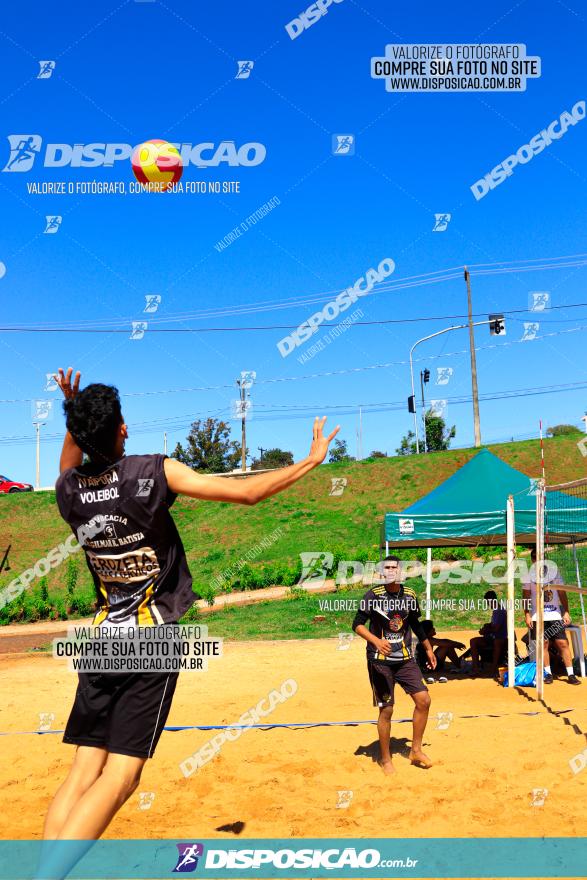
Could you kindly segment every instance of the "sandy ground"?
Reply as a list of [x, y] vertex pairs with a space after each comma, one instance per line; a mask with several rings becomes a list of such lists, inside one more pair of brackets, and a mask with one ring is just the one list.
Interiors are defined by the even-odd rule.
[[[163, 732], [155, 758], [147, 763], [138, 791], [155, 794], [149, 810], [140, 809], [138, 792], [121, 810], [106, 834], [115, 838], [176, 837], [180, 838], [247, 837], [407, 837], [584, 836], [587, 770], [573, 775], [568, 761], [587, 747], [587, 681], [575, 689], [561, 680], [548, 688], [545, 707], [537, 702], [534, 689], [507, 691], [488, 679], [457, 679], [431, 686], [433, 702], [425, 744], [436, 765], [429, 772], [412, 767], [405, 756], [411, 737], [411, 724], [393, 724], [392, 731], [398, 778], [391, 785], [377, 765], [376, 728], [371, 726], [245, 732], [237, 741], [225, 743], [217, 756], [187, 779], [178, 765], [212, 736], [202, 731]], [[355, 638], [348, 650], [339, 650], [337, 639], [304, 641], [231, 643], [205, 673], [182, 673], [168, 724], [236, 723], [239, 716], [287, 679], [296, 679], [298, 691], [269, 716], [275, 722], [353, 721], [374, 718], [364, 660], [364, 644]], [[53, 729], [63, 729], [75, 688], [75, 677], [61, 661], [35, 654], [0, 658], [3, 700], [0, 709], [0, 731], [15, 734], [2, 737], [1, 800], [11, 808], [3, 813], [3, 838], [38, 838], [44, 813], [73, 756], [73, 747], [62, 745], [60, 735], [28, 735], [17, 732], [38, 730], [40, 712], [54, 713]], [[397, 694], [396, 719], [411, 717], [411, 701], [402, 693]], [[549, 789], [544, 806], [531, 806], [533, 789]], [[446, 730], [438, 729], [437, 712], [451, 712], [454, 718]], [[346, 809], [337, 807], [338, 791], [352, 791], [352, 801]], [[231, 832], [219, 829], [238, 823]], [[452, 636], [464, 640], [467, 632]]]

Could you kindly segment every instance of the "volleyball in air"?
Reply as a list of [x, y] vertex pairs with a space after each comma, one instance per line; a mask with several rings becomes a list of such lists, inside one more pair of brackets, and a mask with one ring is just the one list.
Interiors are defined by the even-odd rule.
[[159, 139], [153, 139], [136, 146], [131, 159], [133, 172], [136, 178], [140, 183], [152, 185], [152, 189], [156, 191], [166, 191], [179, 181], [183, 171], [183, 167], [180, 154], [176, 147], [169, 142]]

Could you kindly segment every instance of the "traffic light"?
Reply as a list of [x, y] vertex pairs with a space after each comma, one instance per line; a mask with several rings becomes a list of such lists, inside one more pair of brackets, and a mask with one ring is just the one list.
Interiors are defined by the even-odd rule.
[[430, 370], [428, 369], [424, 369], [423, 374], [423, 380], [424, 384], [425, 384], [429, 383], [430, 377]]
[[506, 335], [504, 314], [489, 314], [489, 319], [490, 335]]
[[408, 398], [408, 408], [409, 412], [413, 414], [416, 413], [415, 399], [415, 395], [410, 395]]

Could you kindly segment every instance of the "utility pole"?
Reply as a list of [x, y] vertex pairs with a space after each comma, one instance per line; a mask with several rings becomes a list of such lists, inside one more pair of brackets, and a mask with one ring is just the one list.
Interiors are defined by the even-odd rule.
[[242, 448], [241, 469], [243, 473], [246, 472], [246, 416], [245, 401], [246, 391], [242, 383], [240, 383], [241, 401], [241, 440]]
[[244, 474], [246, 471], [246, 389], [244, 381], [237, 379], [237, 385], [239, 389], [240, 398], [241, 420], [241, 470]]
[[164, 432], [164, 454], [167, 455], [167, 432]]
[[40, 423], [36, 421], [35, 425], [36, 433], [36, 477], [35, 488], [38, 490], [40, 487]]
[[481, 447], [481, 437], [479, 409], [477, 373], [474, 332], [472, 316], [472, 300], [471, 293], [470, 274], [466, 266], [464, 269], [464, 276], [467, 287], [468, 309], [468, 319], [469, 333], [472, 388], [474, 427], [475, 447]]
[[265, 448], [259, 447], [258, 448], [260, 452], [260, 462], [262, 462], [264, 453], [264, 452], [268, 450], [263, 449]]

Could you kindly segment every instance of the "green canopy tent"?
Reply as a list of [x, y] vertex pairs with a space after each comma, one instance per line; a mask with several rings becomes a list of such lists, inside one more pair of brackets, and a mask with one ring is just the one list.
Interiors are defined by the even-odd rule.
[[[484, 448], [442, 484], [403, 511], [386, 513], [381, 528], [381, 549], [408, 547], [507, 545], [506, 506], [508, 495], [515, 495], [515, 532], [518, 543], [531, 543], [535, 540], [536, 522], [536, 481], [501, 460]], [[587, 539], [587, 501], [574, 498], [573, 503], [573, 534], [578, 540]], [[564, 523], [553, 518], [548, 530], [548, 543], [569, 542], [568, 515]], [[570, 499], [562, 492], [554, 492], [549, 498], [550, 509], [564, 508], [567, 512]]]
[[[390, 548], [428, 547], [428, 563], [426, 569], [426, 606], [430, 608], [431, 562], [431, 547], [436, 546], [507, 546], [510, 563], [515, 557], [515, 543], [536, 543], [537, 494], [544, 493], [537, 480], [530, 478], [504, 462], [484, 448], [442, 484], [415, 503], [400, 513], [386, 513], [381, 528], [380, 548], [389, 554]], [[577, 592], [581, 592], [579, 566], [577, 561], [576, 542], [587, 540], [587, 491], [580, 489], [585, 481], [550, 487], [547, 492], [545, 531], [544, 538], [548, 544], [572, 544], [577, 577]], [[513, 574], [508, 567], [508, 635], [514, 630], [513, 597], [514, 584]], [[510, 687], [514, 681], [514, 640], [509, 637], [508, 664]], [[583, 620], [587, 638], [587, 620], [581, 594]]]

